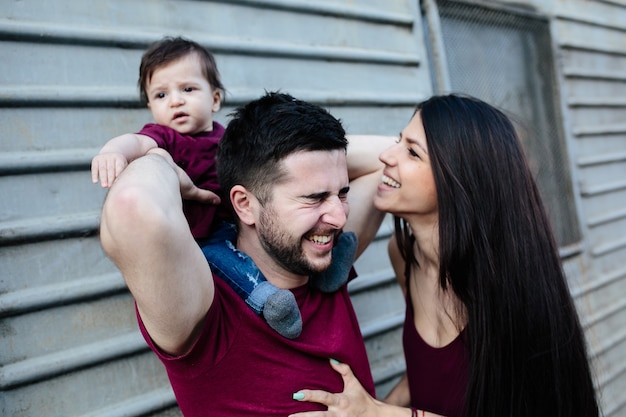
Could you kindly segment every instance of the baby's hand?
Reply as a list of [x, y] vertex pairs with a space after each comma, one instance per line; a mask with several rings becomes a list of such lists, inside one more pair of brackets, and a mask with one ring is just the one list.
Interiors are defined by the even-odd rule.
[[109, 188], [120, 174], [124, 170], [128, 164], [128, 162], [122, 153], [104, 153], [96, 155], [92, 160], [91, 169], [92, 183], [97, 184], [99, 178], [102, 188]]

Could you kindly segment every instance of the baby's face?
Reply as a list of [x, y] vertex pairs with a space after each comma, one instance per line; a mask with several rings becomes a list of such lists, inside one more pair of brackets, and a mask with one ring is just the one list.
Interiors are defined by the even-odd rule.
[[155, 70], [146, 87], [146, 91], [148, 99], [148, 106], [156, 124], [167, 126], [182, 134], [191, 135], [206, 131], [212, 131], [213, 113], [219, 110], [221, 103], [221, 91], [213, 89], [203, 74], [200, 61], [195, 54], [190, 54], [178, 60], [165, 65]]

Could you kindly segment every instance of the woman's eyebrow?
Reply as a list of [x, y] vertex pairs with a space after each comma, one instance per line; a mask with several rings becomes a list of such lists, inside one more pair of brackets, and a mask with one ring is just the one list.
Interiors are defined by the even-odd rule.
[[428, 155], [428, 152], [425, 146], [419, 141], [415, 139], [405, 136], [405, 140], [411, 144], [412, 144], [420, 148], [424, 153]]

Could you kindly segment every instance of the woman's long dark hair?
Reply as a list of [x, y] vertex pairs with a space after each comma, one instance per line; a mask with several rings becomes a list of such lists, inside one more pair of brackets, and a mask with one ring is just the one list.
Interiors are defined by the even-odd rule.
[[[466, 395], [466, 415], [470, 417], [598, 416], [599, 410], [586, 350], [586, 342], [566, 280], [551, 227], [513, 125], [502, 112], [475, 98], [455, 95], [433, 97], [418, 105], [425, 131], [428, 149], [438, 195], [439, 219], [440, 288], [453, 291], [464, 305], [469, 346], [469, 382]], [[405, 222], [396, 219], [396, 236], [408, 267], [419, 267], [413, 253], [412, 238]]]

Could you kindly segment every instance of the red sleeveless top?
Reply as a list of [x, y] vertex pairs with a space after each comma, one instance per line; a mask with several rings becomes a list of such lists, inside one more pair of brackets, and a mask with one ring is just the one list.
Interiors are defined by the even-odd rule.
[[469, 358], [468, 354], [466, 330], [464, 329], [456, 339], [446, 346], [439, 348], [435, 348], [426, 343], [418, 333], [414, 324], [414, 315], [410, 297], [407, 290], [407, 304], [405, 321], [403, 331], [403, 342], [412, 407], [449, 417], [463, 417], [465, 394], [468, 383], [468, 376]]

